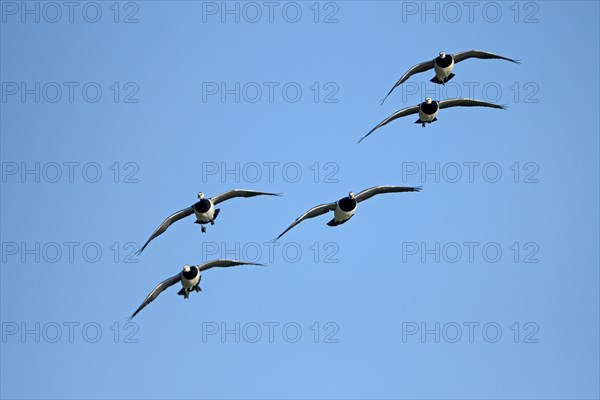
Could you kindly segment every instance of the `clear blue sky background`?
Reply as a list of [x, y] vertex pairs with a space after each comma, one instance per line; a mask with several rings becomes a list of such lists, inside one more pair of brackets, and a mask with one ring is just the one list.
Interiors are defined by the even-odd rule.
[[[57, 10], [43, 9], [39, 24], [30, 15], [21, 23], [21, 3], [2, 2], [1, 51], [2, 266], [0, 270], [1, 325], [1, 398], [593, 398], [599, 397], [599, 124], [599, 8], [597, 2], [498, 3], [501, 15], [488, 3], [479, 3], [470, 22], [466, 6], [457, 11], [438, 3], [439, 15], [422, 14], [422, 2], [354, 2], [320, 3], [317, 24], [314, 2], [299, 3], [303, 15], [296, 24], [285, 20], [278, 2], [270, 24], [266, 5], [257, 23], [252, 8], [240, 17], [202, 14], [222, 3], [143, 1], [120, 5], [116, 24], [113, 2], [99, 2], [102, 14], [97, 24], [84, 21], [80, 2], [71, 24], [65, 7], [57, 23], [49, 23]], [[379, 101], [408, 67], [436, 56], [441, 49], [451, 53], [471, 49], [487, 50], [522, 60], [522, 65], [492, 60], [470, 60], [459, 64], [444, 96], [478, 83], [472, 97], [507, 104], [509, 110], [447, 109], [426, 130], [413, 123], [415, 116], [391, 123], [357, 146], [356, 140], [393, 111], [421, 102], [433, 73], [416, 74], [381, 107]], [[192, 217], [177, 223], [129, 263], [127, 242], [141, 244], [167, 215], [193, 203], [199, 190], [211, 195], [236, 187], [285, 193], [281, 198], [236, 199], [223, 204], [217, 223], [202, 236]], [[325, 225], [331, 215], [308, 221], [288, 233], [269, 260], [267, 243], [308, 208], [378, 184], [423, 185], [423, 192], [376, 197], [363, 204], [352, 221], [335, 229]], [[185, 265], [223, 256], [252, 257], [268, 266], [207, 271], [202, 281], [203, 291], [184, 301], [172, 287], [127, 325], [127, 318], [158, 282], [178, 272]], [[258, 82], [265, 90], [255, 103], [252, 83], [238, 102], [205, 93], [210, 83]], [[235, 165], [247, 168], [244, 176], [202, 176], [210, 166]], [[103, 91], [98, 103], [83, 99], [81, 87], [95, 81]], [[40, 85], [40, 103], [30, 94], [22, 101], [13, 84]], [[433, 168], [439, 162], [442, 177], [404, 174], [413, 166]], [[292, 81], [303, 90], [295, 104], [282, 96], [281, 88]], [[71, 184], [66, 166], [54, 184], [55, 165], [79, 162]], [[207, 335], [209, 328], [234, 329], [239, 322], [241, 335]], [[414, 250], [414, 243], [432, 250], [439, 242], [441, 259]], [[297, 163], [303, 176], [295, 183], [293, 169], [281, 174], [285, 163]], [[492, 163], [503, 175], [493, 184], [494, 168], [483, 178], [481, 166]], [[31, 174], [21, 177], [22, 167], [34, 168], [40, 162], [40, 183]], [[280, 163], [270, 183], [265, 163]], [[479, 163], [471, 183], [464, 163]], [[78, 82], [71, 103], [64, 82]], [[278, 82], [271, 103], [264, 82]], [[465, 242], [478, 242], [471, 263]], [[254, 182], [253, 163], [263, 165], [261, 177]], [[440, 337], [420, 335], [423, 328], [435, 331], [438, 323]], [[124, 103], [124, 96], [137, 89], [136, 103]], [[276, 322], [272, 344], [265, 323]], [[55, 85], [63, 86], [62, 96], [53, 104]], [[303, 330], [297, 343], [290, 343], [296, 326]], [[462, 166], [462, 177], [453, 181], [456, 163]], [[103, 174], [98, 183], [93, 181], [96, 164]], [[503, 252], [498, 262], [491, 262], [497, 246]], [[76, 242], [72, 260], [68, 253], [68, 242]], [[236, 245], [248, 251], [223, 254]], [[138, 23], [122, 23], [131, 12]], [[288, 5], [286, 18], [294, 19], [294, 9]], [[291, 260], [298, 248], [303, 252], [296, 263]], [[263, 335], [253, 344], [257, 324]], [[69, 341], [68, 323], [77, 324]], [[83, 179], [81, 167], [93, 163]], [[115, 104], [114, 82], [121, 88]], [[470, 341], [468, 323], [476, 324]], [[315, 103], [314, 82], [321, 88]], [[97, 248], [103, 253], [92, 263]]]

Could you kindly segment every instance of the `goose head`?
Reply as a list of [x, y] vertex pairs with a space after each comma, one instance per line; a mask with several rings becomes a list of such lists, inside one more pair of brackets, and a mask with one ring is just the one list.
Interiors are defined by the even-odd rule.
[[202, 200], [206, 197], [205, 196], [203, 192], [199, 192], [198, 195], [198, 199]]
[[191, 268], [189, 265], [185, 265], [183, 268], [183, 272], [190, 272]]
[[444, 51], [440, 51], [439, 53], [439, 57], [443, 59], [444, 58], [445, 58], [446, 53]]
[[350, 191], [348, 194], [349, 198], [351, 199], [355, 199], [356, 197], [354, 193], [355, 192]]
[[425, 103], [427, 104], [431, 104], [432, 103], [432, 99], [428, 97], [425, 99]]

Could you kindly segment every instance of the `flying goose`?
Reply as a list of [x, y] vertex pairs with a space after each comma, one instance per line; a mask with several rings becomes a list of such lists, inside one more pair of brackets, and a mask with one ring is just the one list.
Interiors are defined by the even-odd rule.
[[198, 193], [198, 199], [200, 200], [193, 205], [177, 212], [166, 218], [163, 222], [154, 232], [140, 250], [136, 253], [140, 255], [150, 242], [155, 238], [165, 232], [170, 225], [175, 222], [190, 215], [195, 214], [196, 218], [195, 223], [200, 224], [202, 232], [206, 232], [206, 228], [202, 225], [210, 223], [212, 226], [219, 213], [220, 209], [215, 209], [215, 205], [235, 197], [251, 197], [261, 195], [280, 196], [280, 194], [247, 190], [235, 189], [220, 194], [210, 198], [206, 198], [203, 192]]
[[398, 118], [418, 113], [420, 118], [415, 123], [421, 124], [424, 128], [427, 123], [431, 123], [437, 121], [437, 116], [440, 109], [459, 106], [468, 107], [478, 106], [502, 109], [506, 109], [506, 106], [490, 103], [482, 101], [463, 98], [457, 98], [439, 101], [434, 101], [430, 98], [426, 98], [424, 102], [418, 105], [405, 108], [396, 112], [381, 122], [358, 141], [359, 143], [376, 130], [381, 127]]
[[167, 279], [156, 286], [154, 290], [150, 293], [134, 313], [130, 316], [130, 320], [136, 316], [140, 311], [155, 299], [161, 293], [167, 288], [181, 282], [182, 288], [177, 294], [184, 296], [184, 299], [188, 299], [191, 291], [199, 292], [201, 289], [199, 285], [201, 278], [201, 272], [202, 272], [213, 267], [227, 267], [243, 265], [263, 265], [255, 263], [234, 260], [218, 259], [195, 266], [191, 266], [185, 265], [180, 273], [172, 277]]
[[440, 55], [433, 60], [424, 62], [413, 66], [401, 77], [381, 102], [382, 105], [395, 88], [407, 80], [412, 75], [426, 71], [433, 68], [435, 71], [435, 77], [430, 80], [431, 82], [443, 85], [455, 76], [452, 72], [455, 64], [469, 58], [490, 59], [500, 59], [520, 64], [520, 60], [516, 60], [508, 58], [495, 54], [483, 51], [475, 50], [471, 50], [452, 54], [447, 54], [441, 50]]
[[330, 211], [334, 211], [334, 218], [326, 224], [329, 226], [338, 226], [348, 221], [353, 216], [356, 211], [358, 203], [366, 200], [378, 194], [386, 193], [407, 192], [419, 192], [421, 187], [384, 186], [383, 186], [376, 186], [362, 191], [356, 195], [352, 192], [349, 192], [348, 196], [341, 199], [336, 202], [323, 204], [312, 208], [298, 218], [282, 233], [274, 240], [277, 240], [294, 227], [306, 219], [313, 218], [325, 214]]

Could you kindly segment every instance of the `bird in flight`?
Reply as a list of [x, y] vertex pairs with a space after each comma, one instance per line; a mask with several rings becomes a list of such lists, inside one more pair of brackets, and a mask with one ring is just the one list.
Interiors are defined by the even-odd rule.
[[483, 101], [463, 98], [457, 98], [439, 101], [435, 101], [430, 98], [426, 98], [424, 102], [418, 105], [405, 108], [396, 112], [381, 122], [358, 141], [359, 143], [376, 130], [381, 127], [396, 119], [413, 114], [419, 114], [419, 119], [414, 122], [420, 124], [424, 127], [428, 124], [437, 121], [437, 116], [440, 109], [459, 106], [466, 107], [472, 107], [476, 106], [483, 107], [487, 107], [499, 109], [505, 109], [508, 107]]
[[200, 286], [201, 274], [204, 271], [214, 267], [228, 267], [244, 265], [263, 265], [255, 263], [233, 260], [219, 259], [195, 266], [191, 266], [185, 265], [180, 273], [158, 284], [155, 288], [145, 299], [135, 312], [130, 316], [130, 320], [134, 318], [140, 311], [155, 299], [166, 289], [180, 282], [183, 288], [177, 294], [184, 296], [184, 299], [188, 299], [190, 291], [201, 292]]
[[435, 71], [435, 76], [430, 81], [434, 83], [443, 85], [455, 76], [452, 72], [455, 64], [462, 61], [470, 58], [489, 59], [500, 59], [520, 64], [519, 60], [512, 59], [488, 52], [476, 50], [471, 50], [452, 54], [447, 54], [443, 51], [433, 60], [420, 63], [412, 67], [400, 78], [381, 102], [382, 105], [394, 89], [407, 80], [410, 76], [432, 69]]
[[154, 232], [146, 242], [141, 249], [137, 251], [137, 255], [141, 254], [151, 241], [158, 236], [165, 232], [170, 225], [175, 222], [190, 215], [195, 214], [196, 218], [195, 223], [200, 224], [202, 232], [206, 232], [204, 225], [210, 223], [212, 226], [221, 209], [215, 209], [215, 205], [227, 200], [238, 197], [252, 197], [261, 195], [276, 196], [282, 195], [278, 193], [261, 192], [249, 190], [233, 189], [210, 198], [206, 198], [203, 192], [198, 193], [198, 197], [199, 201], [189, 207], [175, 213], [166, 218], [163, 222]]
[[349, 192], [348, 196], [341, 199], [335, 202], [323, 204], [312, 208], [298, 218], [282, 233], [274, 240], [277, 240], [294, 227], [306, 219], [313, 218], [327, 213], [334, 210], [334, 218], [326, 224], [329, 226], [338, 226], [348, 221], [356, 212], [358, 203], [366, 200], [376, 195], [384, 193], [411, 192], [419, 192], [421, 187], [384, 186], [377, 186], [362, 191], [356, 195], [352, 192]]

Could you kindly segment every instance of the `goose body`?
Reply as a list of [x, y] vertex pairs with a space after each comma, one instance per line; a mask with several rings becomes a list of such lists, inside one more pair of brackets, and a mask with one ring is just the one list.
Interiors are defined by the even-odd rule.
[[191, 289], [195, 287], [195, 286], [199, 284], [201, 275], [198, 266], [185, 266], [180, 274], [181, 282], [183, 288]]
[[437, 119], [436, 118], [439, 112], [440, 106], [439, 108], [439, 103], [428, 98], [425, 102], [421, 103], [418, 111], [419, 119], [416, 123], [430, 123]]
[[213, 222], [216, 218], [216, 213], [214, 205], [210, 199], [204, 198], [194, 204], [193, 209], [194, 207], [194, 213], [196, 217], [196, 221], [201, 224], [205, 224]]
[[439, 84], [444, 84], [451, 79], [454, 75], [452, 71], [455, 65], [453, 56], [449, 54], [445, 54], [444, 52], [440, 52], [440, 55], [434, 59], [434, 67], [435, 77], [430, 81]]
[[355, 213], [357, 209], [358, 202], [356, 200], [355, 196], [352, 195], [352, 198], [350, 195], [341, 199], [336, 202], [336, 206], [334, 212], [334, 218], [327, 224], [330, 226], [335, 226], [343, 223], [350, 219]]

